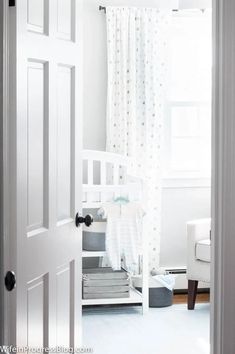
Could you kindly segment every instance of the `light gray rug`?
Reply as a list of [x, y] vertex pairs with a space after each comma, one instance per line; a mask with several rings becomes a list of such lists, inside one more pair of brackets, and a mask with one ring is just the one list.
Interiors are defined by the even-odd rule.
[[137, 307], [85, 309], [83, 313], [83, 346], [94, 348], [94, 354], [209, 354], [209, 324], [210, 308], [209, 304], [197, 304], [195, 311], [188, 311], [185, 305], [175, 305], [171, 307], [159, 309], [150, 309], [148, 314], [144, 316], [141, 315], [141, 310]]

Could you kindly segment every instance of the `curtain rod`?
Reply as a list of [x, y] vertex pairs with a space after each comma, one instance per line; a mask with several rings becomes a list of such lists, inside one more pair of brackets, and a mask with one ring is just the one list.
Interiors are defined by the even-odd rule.
[[[99, 9], [99, 11], [104, 11], [105, 14], [106, 12], [106, 7], [105, 6], [101, 6], [100, 4]], [[181, 10], [179, 9], [172, 9], [173, 12], [177, 12]], [[206, 11], [204, 10], [206, 9], [201, 9], [202, 12]]]

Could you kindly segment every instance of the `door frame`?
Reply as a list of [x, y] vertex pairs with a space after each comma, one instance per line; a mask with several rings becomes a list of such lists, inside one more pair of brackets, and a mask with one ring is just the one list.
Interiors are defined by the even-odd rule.
[[[8, 219], [11, 214], [10, 207], [10, 200], [11, 196], [10, 189], [14, 187], [10, 185], [10, 170], [9, 147], [10, 113], [10, 64], [9, 51], [10, 53], [9, 33], [10, 25], [9, 27], [10, 20], [8, 10], [8, 0], [4, 0], [0, 2], [0, 45], [2, 50], [1, 52], [0, 65], [2, 84], [0, 88], [0, 134], [0, 149], [1, 153], [0, 158], [0, 199], [0, 274], [1, 278], [0, 297], [0, 320], [2, 324], [0, 335], [0, 345], [8, 343], [9, 338], [9, 334], [7, 330], [10, 321], [14, 320], [7, 308], [12, 308], [11, 299], [14, 297], [9, 297], [5, 289], [4, 280], [5, 274], [7, 270], [11, 270], [11, 258], [15, 259], [15, 254], [10, 255], [9, 253], [11, 240], [10, 237], [9, 227], [10, 223]], [[12, 96], [15, 92], [11, 92]]]
[[[212, 127], [212, 232], [213, 237], [212, 248], [212, 268], [211, 315], [211, 354], [233, 354], [233, 349], [235, 345], [232, 332], [235, 328], [235, 318], [232, 311], [235, 294], [235, 287], [231, 285], [230, 271], [235, 267], [235, 259], [232, 253], [235, 248], [235, 239], [233, 232], [235, 225], [233, 210], [235, 210], [235, 198], [231, 198], [235, 193], [235, 186], [231, 177], [235, 177], [235, 158], [233, 152], [235, 148], [235, 129], [233, 121], [233, 115], [235, 111], [235, 101], [231, 95], [225, 93], [234, 92], [233, 81], [235, 81], [235, 63], [228, 59], [235, 57], [235, 46], [229, 46], [235, 34], [235, 26], [233, 26], [233, 14], [235, 14], [235, 5], [234, 0], [227, 0], [225, 5], [224, 0], [213, 0], [213, 39], [214, 45], [213, 52], [214, 56], [213, 79], [213, 104]], [[4, 275], [8, 261], [9, 237], [7, 237], [7, 226], [6, 219], [9, 213], [8, 157], [8, 141], [7, 137], [8, 127], [8, 104], [9, 100], [8, 87], [9, 82], [8, 69], [8, 1], [0, 1], [0, 47], [3, 54], [0, 59], [0, 81], [4, 84], [0, 85], [0, 109], [1, 113], [0, 130], [0, 206], [0, 274], [2, 281], [0, 289], [0, 321], [4, 324], [2, 328], [7, 329], [7, 318], [5, 310], [8, 304], [4, 286]], [[0, 344], [7, 341], [7, 332], [0, 331]]]
[[235, 126], [234, 122], [235, 108], [235, 47], [233, 43], [235, 35], [234, 17], [235, 13], [235, 4], [234, 0], [213, 0], [214, 36], [214, 46], [213, 50], [214, 54], [213, 81], [213, 152], [212, 157], [213, 161], [212, 182], [212, 205], [213, 231], [212, 260], [214, 264], [212, 271], [212, 302], [211, 325], [211, 335], [212, 353], [219, 354], [233, 354], [235, 345], [234, 333], [235, 325], [234, 307], [235, 289], [233, 282], [233, 274], [235, 267], [235, 259], [234, 255], [235, 245], [235, 219], [234, 215], [235, 205], [235, 156], [234, 152], [235, 148]]
[[[0, 131], [0, 149], [1, 153], [0, 158], [0, 210], [3, 211], [3, 179], [1, 178], [3, 175], [3, 136], [3, 126], [2, 124], [4, 115], [3, 114], [3, 97], [4, 87], [3, 78], [4, 66], [3, 62], [5, 57], [2, 55], [0, 57], [0, 113], [1, 120]], [[0, 276], [2, 280], [4, 276], [3, 269], [3, 236], [2, 238], [3, 232], [3, 214], [1, 211], [0, 216], [0, 272]], [[4, 21], [3, 10], [4, 6], [2, 0], [0, 3], [0, 53], [3, 53], [4, 49]], [[4, 289], [2, 285], [0, 288], [0, 323], [3, 323], [4, 317], [3, 311], [4, 311], [3, 303]], [[0, 346], [3, 342], [3, 330], [4, 326], [1, 326], [0, 331]]]
[[0, 148], [1, 153], [0, 156], [0, 229], [0, 274], [1, 278], [0, 297], [0, 320], [2, 324], [0, 334], [0, 345], [4, 344], [7, 339], [7, 331], [6, 333], [7, 322], [6, 309], [8, 302], [6, 295], [4, 283], [4, 278], [6, 267], [6, 263], [9, 246], [9, 242], [7, 238], [7, 224], [6, 222], [8, 207], [6, 203], [8, 199], [6, 198], [9, 187], [7, 179], [8, 163], [7, 155], [8, 153], [7, 135], [8, 129], [8, 121], [9, 95], [8, 84], [9, 80], [8, 75], [8, 18], [7, 9], [8, 5], [5, 0], [0, 2], [0, 46], [1, 50], [0, 65], [0, 79], [1, 83], [0, 90]]

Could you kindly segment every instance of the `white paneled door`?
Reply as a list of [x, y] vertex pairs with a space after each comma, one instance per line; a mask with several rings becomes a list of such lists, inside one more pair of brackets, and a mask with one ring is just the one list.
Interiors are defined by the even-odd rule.
[[79, 347], [81, 335], [81, 229], [75, 227], [75, 214], [81, 210], [81, 141], [82, 121], [81, 98], [81, 54], [82, 48], [80, 28], [81, 0], [16, 0], [15, 6], [7, 6], [9, 55], [9, 116], [7, 130], [9, 144], [6, 150], [8, 155], [5, 177], [5, 206], [8, 200], [8, 227], [6, 232], [9, 255], [5, 262], [5, 271], [13, 271], [16, 276], [16, 288], [10, 291], [5, 290], [6, 306], [5, 343], [21, 347], [50, 348], [52, 353], [56, 346]]

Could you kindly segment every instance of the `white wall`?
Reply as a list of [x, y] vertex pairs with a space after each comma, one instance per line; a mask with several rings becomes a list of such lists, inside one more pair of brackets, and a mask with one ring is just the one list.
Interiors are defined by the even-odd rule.
[[[208, 7], [210, 4], [210, 0], [180, 0], [180, 4], [178, 0], [105, 0], [85, 0], [84, 3], [84, 106], [84, 148], [101, 150], [105, 150], [106, 114], [106, 89], [107, 75], [106, 52], [105, 14], [98, 10], [99, 5], [108, 6], [108, 5], [133, 6], [156, 6], [174, 8], [190, 6], [201, 7]], [[210, 188], [205, 186], [201, 187], [174, 187], [167, 187], [168, 183], [163, 191], [163, 211], [161, 249], [161, 265], [174, 267], [186, 265], [186, 229], [185, 225], [186, 221], [197, 218], [208, 217], [210, 214]]]
[[96, 0], [85, 0], [84, 3], [84, 121], [83, 125], [84, 137], [84, 148], [100, 150], [105, 150], [105, 143], [106, 96], [107, 69], [106, 58], [106, 46], [105, 23], [105, 16], [103, 12], [99, 12], [98, 7], [102, 1]]
[[187, 245], [186, 224], [187, 221], [210, 216], [210, 190], [209, 183], [204, 183], [208, 186], [196, 187], [182, 186], [174, 187], [170, 186], [163, 189], [162, 214], [162, 230], [161, 247], [160, 258], [161, 266], [172, 267], [181, 267], [186, 265], [186, 249]]

